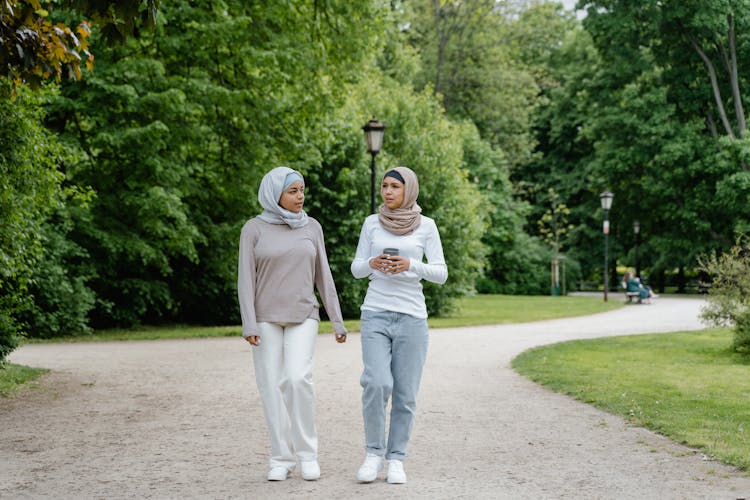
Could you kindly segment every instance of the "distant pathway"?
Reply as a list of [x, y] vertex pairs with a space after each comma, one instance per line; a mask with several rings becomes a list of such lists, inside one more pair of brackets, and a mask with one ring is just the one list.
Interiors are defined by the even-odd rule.
[[41, 382], [41, 388], [0, 402], [0, 498], [244, 498], [251, 499], [282, 498], [359, 499], [381, 498], [550, 499], [750, 499], [750, 477], [643, 429], [630, 426], [621, 419], [535, 385], [512, 371], [509, 360], [529, 347], [570, 339], [703, 328], [696, 319], [701, 300], [661, 298], [653, 306], [632, 306], [593, 316], [514, 325], [433, 330], [414, 432], [406, 465], [407, 485], [358, 484], [354, 477], [363, 455], [359, 377], [361, 370], [359, 335], [353, 334], [345, 345], [337, 345], [329, 334], [319, 337], [315, 371], [322, 478], [316, 482], [303, 482], [296, 473], [282, 484], [265, 481], [268, 447], [265, 427], [253, 377], [249, 347], [240, 338], [73, 344], [26, 345], [12, 354], [11, 362], [53, 369]]

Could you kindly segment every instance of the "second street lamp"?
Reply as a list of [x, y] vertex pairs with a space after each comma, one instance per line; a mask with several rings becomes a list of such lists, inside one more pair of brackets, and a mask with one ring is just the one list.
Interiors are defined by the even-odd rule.
[[604, 301], [608, 301], [608, 246], [609, 224], [609, 211], [611, 207], [614, 194], [608, 191], [606, 191], [600, 194], [601, 206], [604, 212], [603, 230], [604, 236]]
[[374, 118], [370, 120], [363, 127], [367, 150], [372, 156], [371, 161], [371, 213], [375, 213], [376, 199], [376, 162], [375, 158], [382, 148], [385, 124], [378, 121]]

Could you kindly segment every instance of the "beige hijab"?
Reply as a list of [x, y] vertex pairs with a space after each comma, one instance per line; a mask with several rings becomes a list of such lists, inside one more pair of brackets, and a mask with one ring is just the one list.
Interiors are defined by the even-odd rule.
[[401, 207], [393, 210], [387, 207], [384, 203], [379, 206], [379, 221], [383, 228], [392, 233], [400, 236], [413, 233], [419, 226], [421, 222], [421, 209], [416, 202], [419, 192], [419, 183], [416, 175], [411, 169], [401, 166], [393, 169], [401, 175], [404, 180], [404, 199]]

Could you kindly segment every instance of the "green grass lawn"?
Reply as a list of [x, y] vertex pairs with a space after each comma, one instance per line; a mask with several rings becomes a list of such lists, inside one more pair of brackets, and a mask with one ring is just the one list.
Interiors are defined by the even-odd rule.
[[487, 325], [496, 324], [518, 323], [594, 314], [609, 311], [623, 306], [625, 302], [618, 297], [605, 303], [601, 297], [589, 296], [567, 296], [561, 297], [541, 296], [477, 295], [460, 299], [457, 304], [457, 312], [449, 317], [432, 318], [428, 320], [430, 327], [435, 328]]
[[[598, 297], [509, 296], [497, 295], [478, 295], [458, 300], [456, 313], [447, 318], [429, 318], [429, 325], [434, 328], [524, 322], [599, 313], [623, 306], [623, 302], [618, 300], [604, 302]], [[208, 327], [171, 325], [173, 326], [143, 327], [132, 329], [117, 329], [97, 331], [91, 334], [50, 339], [29, 339], [28, 343], [115, 341], [237, 336], [241, 335], [241, 326], [230, 326]], [[21, 382], [12, 371], [0, 369], [0, 388], [5, 384], [10, 388]], [[359, 331], [359, 319], [344, 321], [348, 330], [354, 332]], [[322, 333], [331, 333], [333, 329], [329, 321], [322, 321], [318, 330]]]
[[[456, 312], [449, 317], [431, 318], [428, 321], [431, 328], [438, 328], [526, 322], [593, 314], [615, 309], [624, 305], [623, 300], [613, 300], [605, 302], [599, 297], [583, 296], [571, 297], [484, 295], [478, 295], [458, 299]], [[107, 341], [120, 340], [146, 340], [199, 337], [217, 337], [241, 335], [240, 325], [212, 327], [170, 325], [172, 326], [144, 327], [133, 329], [123, 329], [101, 330], [88, 335], [47, 339], [30, 339], [30, 343]], [[346, 329], [353, 332], [359, 331], [359, 319], [345, 320]], [[321, 321], [319, 329], [320, 333], [331, 333], [333, 329], [329, 321]]]
[[692, 332], [631, 336], [567, 342], [533, 349], [522, 354], [513, 361], [513, 367], [520, 373], [553, 389], [627, 419], [634, 424], [646, 427], [687, 445], [699, 448], [726, 463], [750, 470], [750, 357], [730, 353], [731, 331], [725, 327]]

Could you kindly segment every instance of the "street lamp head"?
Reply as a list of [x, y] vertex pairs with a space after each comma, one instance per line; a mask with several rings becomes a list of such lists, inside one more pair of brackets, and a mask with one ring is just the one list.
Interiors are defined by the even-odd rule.
[[634, 232], [636, 235], [639, 234], [640, 230], [640, 223], [638, 220], [634, 220], [633, 223], [633, 228]]
[[377, 155], [381, 149], [383, 141], [384, 131], [386, 127], [385, 124], [378, 121], [374, 118], [367, 122], [363, 128], [367, 147], [367, 151], [373, 155]]
[[610, 191], [606, 191], [600, 194], [601, 206], [603, 210], [608, 211], [611, 209], [612, 201], [614, 196], [613, 193], [609, 192]]

